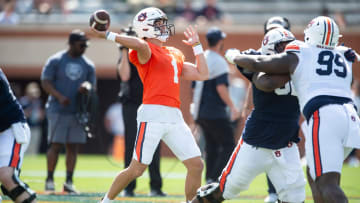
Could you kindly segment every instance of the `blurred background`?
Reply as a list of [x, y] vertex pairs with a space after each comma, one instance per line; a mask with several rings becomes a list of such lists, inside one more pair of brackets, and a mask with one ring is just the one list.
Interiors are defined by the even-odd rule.
[[[28, 111], [27, 115], [32, 118], [39, 135], [38, 146], [28, 153], [44, 153], [46, 149], [46, 124], [43, 111], [47, 96], [43, 90], [39, 87], [41, 70], [49, 56], [62, 49], [67, 49], [68, 36], [71, 30], [78, 28], [86, 32], [90, 38], [89, 26], [89, 16], [98, 9], [105, 9], [110, 13], [111, 19], [110, 30], [116, 32], [129, 26], [135, 13], [147, 6], [155, 6], [161, 8], [168, 14], [169, 23], [175, 23], [176, 35], [169, 40], [168, 45], [175, 46], [183, 51], [188, 61], [194, 61], [192, 50], [180, 41], [185, 38], [182, 33], [185, 27], [191, 24], [198, 25], [200, 36], [206, 48], [204, 35], [209, 28], [214, 25], [219, 27], [228, 34], [225, 44], [225, 49], [235, 47], [241, 50], [252, 48], [260, 48], [264, 32], [264, 21], [273, 16], [283, 16], [289, 19], [291, 26], [291, 30], [299, 40], [303, 40], [303, 31], [308, 22], [313, 18], [320, 15], [330, 16], [335, 19], [343, 36], [339, 41], [360, 53], [360, 0], [199, 0], [186, 0], [182, 1], [170, 0], [150, 0], [146, 1], [134, 0], [0, 0], [0, 66], [7, 76], [18, 99], [29, 97], [34, 97], [37, 101], [37, 105]], [[99, 39], [91, 39], [89, 47], [85, 53], [95, 64], [98, 83], [97, 87], [99, 98], [98, 114], [96, 119], [95, 138], [89, 140], [87, 144], [81, 147], [81, 153], [110, 153], [113, 138], [104, 124], [104, 118], [107, 110], [117, 99], [117, 95], [119, 91], [119, 82], [116, 77], [116, 64], [119, 58], [119, 50], [114, 43]], [[190, 82], [181, 81], [181, 92], [182, 108], [186, 121], [190, 115]], [[359, 63], [355, 63], [354, 67], [355, 79], [360, 79]], [[162, 150], [163, 155], [170, 155], [169, 150]], [[240, 136], [241, 129], [237, 129], [237, 136]], [[27, 106], [24, 100], [23, 107]]]

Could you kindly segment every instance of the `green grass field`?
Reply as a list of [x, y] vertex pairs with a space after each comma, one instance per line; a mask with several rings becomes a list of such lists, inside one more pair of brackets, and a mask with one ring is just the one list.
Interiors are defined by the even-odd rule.
[[[107, 156], [99, 155], [79, 155], [76, 170], [74, 177], [74, 182], [77, 188], [82, 193], [79, 195], [64, 195], [62, 192], [62, 185], [65, 179], [65, 164], [63, 155], [60, 157], [55, 175], [55, 183], [57, 195], [48, 195], [44, 194], [44, 184], [46, 176], [46, 159], [44, 155], [38, 156], [26, 156], [23, 165], [21, 178], [30, 185], [30, 187], [38, 193], [38, 202], [42, 203], [49, 202], [86, 202], [93, 203], [97, 202], [107, 190], [116, 174], [123, 168], [122, 162], [116, 162]], [[175, 202], [180, 202], [185, 200], [184, 193], [184, 186], [186, 170], [180, 161], [174, 158], [162, 158], [161, 165], [161, 171], [163, 178], [163, 190], [169, 195], [164, 198], [151, 198], [147, 196], [149, 189], [149, 177], [147, 171], [143, 176], [138, 179], [135, 198], [129, 198], [117, 197], [118, 202], [131, 203], [129, 202], [146, 203], [152, 202], [156, 203]], [[343, 169], [341, 185], [349, 199], [351, 203], [360, 203], [360, 168], [351, 168], [345, 165]], [[244, 202], [251, 203], [261, 203], [267, 194], [267, 189], [265, 176], [261, 175], [254, 180], [248, 191], [244, 192], [236, 199], [224, 202], [235, 203], [240, 203]], [[307, 198], [307, 202], [312, 202], [310, 187], [307, 185], [306, 190]], [[4, 203], [10, 201], [5, 198]]]

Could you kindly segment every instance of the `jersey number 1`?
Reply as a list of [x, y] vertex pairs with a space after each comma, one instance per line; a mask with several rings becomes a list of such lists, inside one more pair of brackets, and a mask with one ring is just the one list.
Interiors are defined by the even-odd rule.
[[[346, 66], [343, 60], [339, 54], [337, 54], [334, 56], [333, 52], [329, 51], [323, 51], [319, 53], [318, 61], [317, 59], [318, 64], [322, 65], [326, 65], [326, 69], [318, 68], [317, 67], [316, 72], [318, 75], [325, 76], [329, 75], [333, 72], [334, 72], [336, 76], [340, 77], [345, 78], [347, 74], [347, 71]], [[333, 62], [335, 62], [335, 65], [339, 68], [333, 68]], [[335, 56], [335, 60], [334, 58]]]
[[178, 70], [176, 61], [174, 57], [172, 57], [172, 59], [171, 63], [174, 70], [174, 83], [177, 83], [175, 84], [179, 83], [178, 74]]

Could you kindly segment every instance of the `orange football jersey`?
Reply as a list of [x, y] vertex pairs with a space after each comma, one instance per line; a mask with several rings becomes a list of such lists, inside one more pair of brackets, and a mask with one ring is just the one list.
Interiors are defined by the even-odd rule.
[[129, 58], [130, 62], [134, 64], [137, 68], [140, 78], [143, 84], [143, 104], [155, 104], [162, 105], [180, 108], [180, 98], [179, 79], [183, 66], [184, 61], [184, 57], [183, 53], [179, 50], [173, 47], [169, 47], [165, 46], [161, 47], [148, 42], [150, 48], [152, 53], [151, 57], [146, 64], [140, 64], [137, 55], [137, 51], [133, 50], [130, 51]]

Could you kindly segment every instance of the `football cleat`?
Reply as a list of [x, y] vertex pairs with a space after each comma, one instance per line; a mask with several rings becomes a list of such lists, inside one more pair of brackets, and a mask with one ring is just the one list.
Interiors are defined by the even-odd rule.
[[75, 187], [72, 183], [68, 182], [69, 183], [64, 183], [63, 186], [63, 192], [65, 192], [71, 194], [79, 194], [79, 193], [75, 188]]
[[55, 190], [55, 188], [53, 180], [46, 180], [45, 185], [45, 191], [48, 192], [54, 192]]

